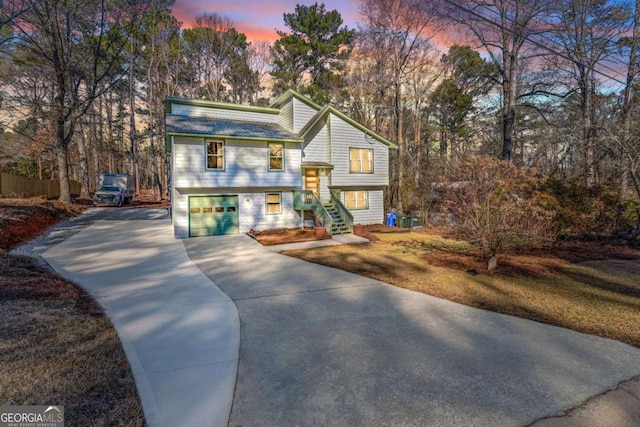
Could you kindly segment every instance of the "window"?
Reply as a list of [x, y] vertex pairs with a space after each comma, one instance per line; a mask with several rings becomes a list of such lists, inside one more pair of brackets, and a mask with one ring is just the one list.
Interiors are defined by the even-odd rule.
[[284, 143], [268, 143], [269, 155], [269, 171], [284, 171]]
[[373, 149], [350, 148], [349, 154], [350, 158], [350, 173], [373, 173]]
[[364, 209], [368, 209], [368, 192], [364, 191], [344, 191], [345, 204], [346, 208], [351, 210]]
[[281, 193], [266, 193], [266, 214], [280, 214], [282, 210], [281, 209]]
[[207, 158], [206, 163], [207, 169], [218, 170], [224, 170], [224, 142], [220, 141], [206, 141]]

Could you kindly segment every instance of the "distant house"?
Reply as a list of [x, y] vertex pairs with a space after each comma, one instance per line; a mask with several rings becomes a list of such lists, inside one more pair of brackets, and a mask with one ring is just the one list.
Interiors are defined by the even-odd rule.
[[389, 183], [389, 150], [398, 147], [330, 106], [321, 107], [294, 91], [288, 91], [267, 108], [176, 98], [167, 98], [166, 128], [167, 149], [171, 159], [171, 186], [174, 233], [176, 237], [183, 237], [242, 233], [250, 230], [300, 226], [307, 220], [313, 219], [325, 226], [330, 234], [349, 232], [354, 224], [383, 223], [383, 190]]

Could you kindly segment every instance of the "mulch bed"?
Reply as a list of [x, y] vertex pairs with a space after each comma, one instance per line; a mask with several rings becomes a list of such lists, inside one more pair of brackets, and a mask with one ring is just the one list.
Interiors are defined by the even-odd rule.
[[248, 234], [258, 240], [262, 245], [267, 246], [290, 243], [330, 239], [331, 237], [326, 233], [320, 237], [316, 236], [315, 229], [312, 227], [306, 227], [304, 228], [296, 228], [292, 229], [288, 228], [282, 228], [266, 230], [251, 230]]

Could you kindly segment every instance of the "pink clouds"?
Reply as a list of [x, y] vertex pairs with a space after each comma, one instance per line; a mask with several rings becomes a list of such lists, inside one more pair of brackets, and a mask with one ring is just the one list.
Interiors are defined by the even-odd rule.
[[[267, 2], [263, 0], [217, 0], [213, 1], [201, 0], [176, 0], [172, 10], [174, 16], [186, 27], [191, 27], [196, 16], [205, 13], [217, 13], [228, 17], [233, 21], [237, 30], [246, 34], [250, 40], [265, 40], [271, 42], [275, 41], [278, 37], [275, 29], [286, 30], [283, 20], [283, 13], [292, 13], [295, 9], [296, 4], [303, 4], [312, 5], [316, 1], [290, 0], [271, 0]], [[327, 10], [338, 10], [347, 26], [354, 29], [358, 17], [359, 0], [328, 0], [323, 2]], [[318, 4], [324, 1], [319, 0]]]

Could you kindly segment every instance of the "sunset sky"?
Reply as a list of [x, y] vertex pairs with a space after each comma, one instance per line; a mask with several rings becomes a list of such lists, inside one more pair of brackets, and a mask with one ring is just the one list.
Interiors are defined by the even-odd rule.
[[[176, 0], [172, 9], [175, 17], [182, 22], [184, 27], [189, 27], [196, 16], [205, 13], [217, 13], [228, 17], [233, 21], [237, 30], [246, 34], [250, 40], [264, 40], [272, 42], [277, 39], [276, 29], [286, 30], [283, 19], [283, 13], [293, 13], [297, 4], [313, 5], [316, 1], [291, 0], [181, 0]], [[342, 17], [345, 25], [354, 29], [358, 20], [359, 0], [324, 0], [317, 3], [324, 3], [326, 10], [338, 10]]]

